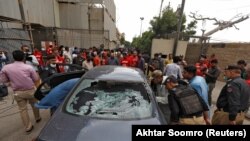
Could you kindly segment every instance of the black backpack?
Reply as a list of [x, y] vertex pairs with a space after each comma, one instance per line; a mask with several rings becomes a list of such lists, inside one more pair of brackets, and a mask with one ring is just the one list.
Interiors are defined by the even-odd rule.
[[196, 113], [202, 112], [204, 111], [203, 104], [204, 102], [201, 101], [203, 100], [200, 96], [190, 85], [179, 85], [176, 90], [174, 96], [177, 102], [180, 107], [183, 116], [184, 115], [192, 115]]

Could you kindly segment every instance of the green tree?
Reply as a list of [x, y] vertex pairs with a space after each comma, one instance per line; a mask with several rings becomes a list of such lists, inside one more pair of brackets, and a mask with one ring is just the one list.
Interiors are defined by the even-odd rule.
[[124, 44], [125, 47], [127, 48], [131, 47], [131, 43], [129, 41], [125, 41]]
[[149, 54], [151, 50], [151, 46], [153, 37], [155, 36], [152, 30], [151, 30], [144, 32], [142, 35], [142, 37], [134, 37], [132, 42], [131, 45], [132, 46], [137, 48], [142, 51], [142, 52], [147, 53]]
[[[145, 52], [146, 52], [150, 53], [151, 49], [152, 41], [153, 38], [168, 38], [172, 37], [173, 38], [175, 36], [169, 36], [170, 34], [175, 35], [177, 28], [179, 16], [178, 11], [174, 11], [172, 7], [171, 8], [170, 5], [165, 8], [164, 9], [161, 17], [154, 17], [150, 22], [151, 26], [149, 29], [149, 31], [144, 32], [141, 37], [134, 37], [132, 42], [132, 46], [140, 49]], [[197, 32], [195, 30], [197, 22], [198, 21], [192, 21], [186, 26], [185, 24], [187, 20], [185, 14], [184, 15], [182, 18], [182, 22], [181, 31], [183, 34], [181, 35], [193, 35]], [[185, 36], [181, 38], [187, 40], [189, 39], [188, 36]]]
[[185, 38], [184, 36], [184, 40], [189, 40], [189, 37], [188, 36], [191, 35], [195, 35], [196, 33], [195, 29], [197, 28], [197, 22], [198, 21], [194, 20], [192, 21], [188, 24], [186, 29], [184, 31], [185, 35], [187, 35]]

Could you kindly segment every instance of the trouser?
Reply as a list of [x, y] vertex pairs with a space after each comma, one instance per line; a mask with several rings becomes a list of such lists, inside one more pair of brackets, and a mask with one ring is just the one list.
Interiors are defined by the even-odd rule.
[[[227, 112], [216, 110], [214, 113], [213, 117], [212, 118], [212, 124], [215, 125], [229, 125], [230, 120], [229, 119], [229, 113]], [[239, 112], [236, 117], [235, 122], [236, 120], [236, 125], [242, 125], [245, 118], [245, 112]]]
[[194, 116], [190, 118], [180, 118], [179, 120], [179, 124], [184, 125], [205, 125], [206, 124], [203, 116]]
[[169, 104], [166, 104], [158, 103], [159, 107], [163, 114], [165, 119], [167, 122], [168, 123], [170, 123], [170, 118], [171, 112], [169, 106]]
[[32, 90], [19, 91], [15, 91], [14, 94], [14, 98], [17, 103], [20, 112], [21, 118], [25, 127], [27, 128], [25, 129], [30, 129], [32, 125], [32, 124], [29, 117], [27, 105], [27, 102], [29, 102], [32, 108], [35, 119], [36, 120], [40, 119], [39, 109], [35, 108], [34, 105], [37, 101], [34, 97], [34, 95], [35, 89], [30, 89]]
[[208, 98], [209, 106], [211, 106], [212, 102], [212, 92], [215, 87], [215, 83], [208, 83], [209, 90], [208, 91]]

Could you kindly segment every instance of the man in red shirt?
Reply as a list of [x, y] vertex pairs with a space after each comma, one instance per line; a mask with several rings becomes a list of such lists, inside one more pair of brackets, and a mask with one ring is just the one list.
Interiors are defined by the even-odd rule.
[[137, 51], [134, 51], [132, 56], [131, 54], [131, 67], [137, 67], [138, 63], [138, 58]]
[[47, 55], [49, 55], [53, 53], [53, 46], [51, 45], [50, 44], [49, 48], [46, 49], [46, 51]]
[[94, 65], [95, 66], [100, 66], [101, 64], [101, 60], [99, 56], [95, 50], [94, 55], [93, 61]]
[[131, 63], [130, 64], [130, 60], [128, 56], [127, 57], [127, 53], [124, 53], [123, 55], [123, 59], [122, 57], [120, 64], [122, 65], [120, 66], [125, 66], [129, 67]]
[[[61, 64], [59, 63], [65, 63], [64, 57], [62, 55], [61, 57], [57, 48], [54, 48], [53, 50], [53, 54], [56, 58], [56, 63], [59, 64], [57, 63]], [[60, 72], [64, 72], [64, 66], [59, 66], [59, 68]]]
[[41, 51], [40, 51], [36, 48], [35, 47], [33, 55], [37, 58], [38, 61], [40, 66], [44, 66], [43, 57]]
[[195, 64], [196, 70], [197, 68], [196, 75], [200, 76], [205, 77], [205, 73], [207, 72], [208, 67], [207, 60], [205, 55], [201, 55], [200, 58], [199, 62]]

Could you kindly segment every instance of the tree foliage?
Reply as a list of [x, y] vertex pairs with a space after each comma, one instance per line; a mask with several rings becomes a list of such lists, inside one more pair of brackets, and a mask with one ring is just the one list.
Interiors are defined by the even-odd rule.
[[151, 48], [152, 40], [154, 36], [154, 34], [152, 30], [151, 30], [144, 32], [142, 35], [142, 37], [134, 37], [132, 42], [131, 45], [132, 46], [137, 48], [141, 50], [142, 52], [147, 53], [149, 54], [151, 50], [150, 50]]
[[[153, 38], [169, 38], [171, 34], [174, 35], [175, 35], [177, 29], [178, 21], [180, 13], [179, 10], [174, 11], [173, 8], [168, 5], [163, 11], [161, 17], [154, 17], [150, 22], [151, 26], [149, 29], [149, 31], [144, 32], [141, 37], [134, 37], [131, 45], [140, 49], [145, 52], [150, 53], [151, 49], [152, 41]], [[192, 21], [186, 25], [186, 17], [184, 13], [182, 19], [181, 31], [183, 34], [181, 35], [193, 35], [197, 32], [195, 30], [197, 22], [198, 21]], [[189, 39], [188, 36], [185, 36], [181, 39], [187, 40]]]

